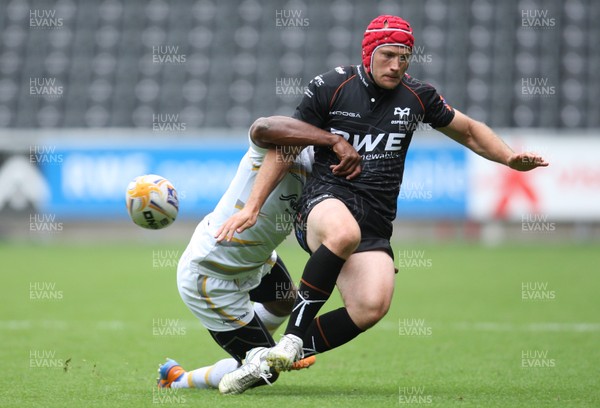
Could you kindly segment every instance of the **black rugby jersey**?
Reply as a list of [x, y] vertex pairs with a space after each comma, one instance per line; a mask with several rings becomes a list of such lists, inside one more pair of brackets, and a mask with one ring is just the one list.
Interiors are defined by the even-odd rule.
[[428, 123], [434, 128], [447, 126], [454, 117], [454, 111], [436, 91], [432, 86], [406, 75], [399, 86], [392, 90], [386, 90], [378, 87], [365, 75], [363, 66], [344, 66], [317, 76], [309, 83], [302, 101], [296, 109], [294, 117], [347, 139], [362, 156], [362, 173], [351, 181], [333, 175], [329, 166], [340, 162], [331, 148], [315, 147], [315, 159], [312, 174], [305, 187], [305, 193], [324, 190], [325, 184], [344, 188], [361, 197], [373, 209], [390, 221], [396, 217], [397, 200], [403, 175], [405, 158], [413, 133], [419, 122]]

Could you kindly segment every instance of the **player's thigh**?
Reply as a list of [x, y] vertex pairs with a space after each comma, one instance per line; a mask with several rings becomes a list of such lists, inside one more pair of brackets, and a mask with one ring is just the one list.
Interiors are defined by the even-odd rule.
[[307, 219], [307, 242], [310, 250], [314, 252], [322, 243], [332, 251], [340, 256], [348, 257], [360, 242], [360, 227], [349, 210], [343, 202], [335, 198], [331, 198], [319, 202], [310, 212]]
[[182, 299], [191, 312], [196, 316], [207, 329], [218, 332], [234, 330], [244, 326], [250, 322], [254, 316], [253, 307], [248, 293], [260, 283], [260, 275], [246, 277], [239, 280], [225, 280], [203, 275], [200, 267], [200, 273], [187, 273], [183, 270], [178, 271], [178, 288]]
[[395, 281], [395, 270], [393, 261], [389, 254], [380, 250], [353, 253], [344, 265], [337, 281], [337, 285], [349, 314], [355, 323], [362, 329], [366, 329], [372, 326], [386, 314], [390, 306], [393, 296]]

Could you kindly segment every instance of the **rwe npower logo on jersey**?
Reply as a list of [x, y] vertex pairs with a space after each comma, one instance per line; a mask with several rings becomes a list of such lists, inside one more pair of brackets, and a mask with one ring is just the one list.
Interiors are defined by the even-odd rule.
[[[402, 139], [407, 135], [404, 133], [390, 133], [368, 134], [363, 135], [359, 134], [354, 134], [333, 128], [331, 128], [329, 132], [342, 136], [350, 143], [351, 143], [356, 151], [362, 154], [363, 158], [363, 161], [394, 158], [400, 155], [398, 152], [402, 149]], [[374, 150], [380, 146], [383, 146], [383, 152], [379, 151], [374, 154]]]

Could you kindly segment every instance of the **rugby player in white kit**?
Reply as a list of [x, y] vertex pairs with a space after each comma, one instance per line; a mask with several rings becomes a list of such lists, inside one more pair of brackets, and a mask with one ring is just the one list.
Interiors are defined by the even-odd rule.
[[[177, 282], [182, 301], [208, 330], [213, 338], [232, 358], [223, 359], [212, 365], [186, 372], [176, 361], [169, 359], [159, 369], [158, 386], [166, 388], [216, 388], [224, 375], [238, 368], [243, 361], [261, 363], [262, 352], [275, 345], [272, 334], [291, 313], [296, 294], [296, 288], [282, 261], [274, 250], [291, 231], [295, 208], [313, 161], [312, 148], [303, 149], [289, 147], [318, 145], [331, 148], [340, 160], [339, 164], [332, 166], [332, 173], [339, 177], [352, 178], [359, 174], [361, 158], [351, 145], [344, 139], [300, 121], [286, 117], [259, 118], [249, 130], [249, 149], [241, 161], [234, 179], [212, 213], [208, 214], [198, 225], [178, 264]], [[244, 207], [262, 208], [254, 226], [224, 241], [220, 226]], [[258, 171], [263, 164], [270, 163], [266, 168], [275, 168], [289, 160], [295, 161], [264, 202], [247, 202], [253, 188], [270, 191], [274, 188], [263, 180], [270, 180], [266, 173]], [[277, 374], [265, 367], [259, 374], [262, 379], [253, 386], [275, 381]], [[313, 357], [297, 363], [296, 368], [302, 368], [315, 362]], [[288, 145], [287, 149], [275, 147], [279, 145]], [[252, 349], [252, 355], [245, 354]]]

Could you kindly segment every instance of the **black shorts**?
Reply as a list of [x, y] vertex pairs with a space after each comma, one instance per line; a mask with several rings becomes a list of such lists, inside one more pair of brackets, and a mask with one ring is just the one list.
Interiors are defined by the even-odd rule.
[[309, 253], [311, 253], [306, 240], [306, 221], [311, 210], [319, 203], [327, 199], [333, 198], [338, 199], [344, 203], [356, 220], [361, 230], [361, 241], [355, 252], [364, 252], [374, 250], [382, 250], [389, 254], [392, 259], [394, 259], [393, 251], [390, 244], [390, 240], [393, 228], [392, 223], [376, 212], [359, 196], [343, 188], [336, 188], [330, 185], [327, 186], [322, 189], [313, 185], [310, 191], [305, 191], [300, 201], [298, 211], [295, 218], [295, 232], [297, 240], [302, 248]]

